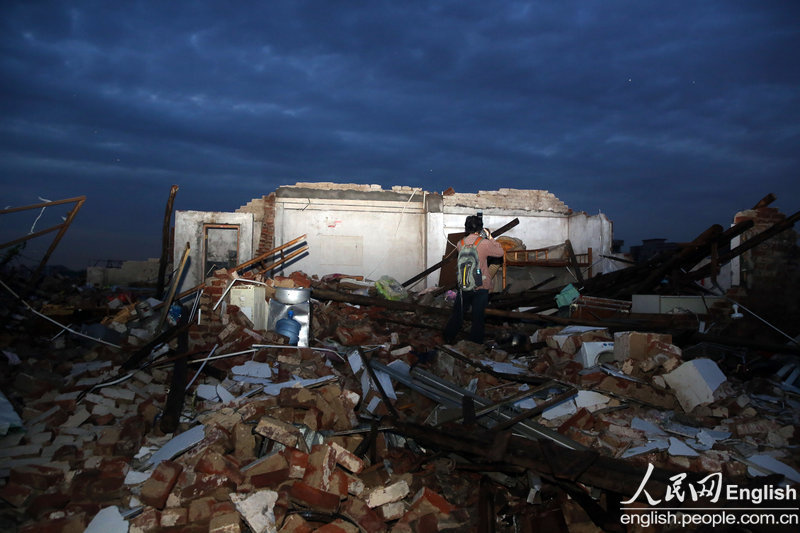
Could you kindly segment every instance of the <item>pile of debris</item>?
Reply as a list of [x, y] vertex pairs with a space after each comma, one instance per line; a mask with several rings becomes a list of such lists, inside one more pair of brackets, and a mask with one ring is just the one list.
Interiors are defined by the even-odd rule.
[[[604, 319], [557, 315], [489, 309], [488, 344], [442, 345], [441, 331], [450, 311], [443, 297], [434, 291], [406, 294], [398, 283], [374, 284], [346, 274], [313, 279], [300, 272], [271, 278], [269, 269], [219, 269], [180, 306], [173, 301], [109, 299], [106, 317], [92, 329], [68, 328], [73, 335], [14, 337], [25, 322], [44, 323], [43, 313], [11, 291], [3, 340], [0, 457], [0, 529], [25, 532], [56, 531], [368, 532], [387, 531], [624, 531], [623, 514], [668, 506], [715, 508], [737, 507], [703, 488], [710, 476], [720, 475], [727, 485], [750, 488], [800, 485], [798, 349], [790, 345], [773, 347], [768, 357], [755, 358], [744, 341], [721, 345], [684, 334], [687, 319], [696, 331], [694, 317], [613, 317]], [[271, 302], [279, 289], [308, 290], [311, 305], [307, 346], [275, 330], [264, 329], [228, 295], [236, 283], [258, 284]], [[637, 278], [621, 276], [617, 290], [637, 279], [639, 286], [651, 277], [636, 267]], [[788, 505], [777, 492], [760, 502], [769, 508]], [[607, 281], [596, 281], [600, 297], [615, 294]], [[664, 275], [680, 261], [662, 258]]]

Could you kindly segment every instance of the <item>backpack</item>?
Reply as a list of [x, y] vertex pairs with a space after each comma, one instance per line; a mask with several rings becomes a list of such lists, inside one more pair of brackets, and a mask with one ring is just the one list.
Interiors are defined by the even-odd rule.
[[457, 278], [459, 290], [472, 291], [480, 288], [483, 283], [482, 274], [480, 268], [479, 257], [477, 249], [477, 245], [482, 240], [479, 236], [473, 244], [465, 244], [464, 240], [461, 241], [461, 248], [458, 254], [457, 261]]

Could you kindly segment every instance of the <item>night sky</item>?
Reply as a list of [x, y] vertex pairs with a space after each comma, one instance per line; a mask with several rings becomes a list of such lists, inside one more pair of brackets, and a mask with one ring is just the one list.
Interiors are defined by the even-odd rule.
[[[283, 185], [307, 180], [418, 186], [430, 191], [474, 192], [505, 187], [549, 190], [574, 210], [608, 215], [626, 248], [648, 238], [688, 241], [716, 222], [727, 226], [736, 211], [749, 208], [771, 191], [779, 198], [773, 205], [789, 215], [800, 209], [800, 1], [736, 0], [433, 1], [250, 1], [58, 2], [0, 1], [0, 174], [3, 208], [86, 195], [87, 201], [49, 263], [80, 267], [105, 259], [143, 259], [160, 256], [163, 215], [171, 184], [179, 185], [175, 209], [231, 211]], [[2, 243], [56, 223], [65, 210], [50, 209], [36, 222], [39, 211], [0, 217]], [[52, 239], [44, 236], [25, 247], [24, 258], [39, 260]]]

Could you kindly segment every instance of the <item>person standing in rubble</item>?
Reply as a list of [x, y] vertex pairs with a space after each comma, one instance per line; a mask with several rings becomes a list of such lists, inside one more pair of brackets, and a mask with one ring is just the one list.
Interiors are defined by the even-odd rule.
[[445, 342], [449, 344], [453, 343], [463, 324], [465, 310], [471, 310], [471, 327], [469, 339], [474, 343], [484, 343], [484, 320], [485, 310], [488, 303], [489, 292], [492, 287], [492, 278], [489, 271], [488, 262], [488, 257], [501, 257], [505, 254], [503, 247], [493, 238], [488, 230], [484, 229], [482, 215], [469, 215], [465, 221], [465, 230], [468, 235], [459, 241], [457, 248], [460, 254], [465, 246], [474, 246], [477, 251], [479, 260], [480, 284], [476, 286], [474, 290], [464, 290], [460, 285], [451, 315], [444, 330], [443, 335]]

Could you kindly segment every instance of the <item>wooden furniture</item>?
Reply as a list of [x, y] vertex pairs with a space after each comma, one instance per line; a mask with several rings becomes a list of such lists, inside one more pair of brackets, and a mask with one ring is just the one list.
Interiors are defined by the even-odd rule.
[[[573, 262], [567, 253], [565, 257], [552, 258], [554, 247], [528, 250], [511, 250], [504, 253], [502, 269], [502, 276], [503, 286], [505, 289], [507, 282], [507, 267], [568, 267], [573, 266]], [[592, 277], [592, 249], [590, 246], [586, 253], [574, 254], [577, 267], [582, 270], [588, 267], [587, 277]], [[582, 280], [582, 274], [578, 273], [577, 277]]]

